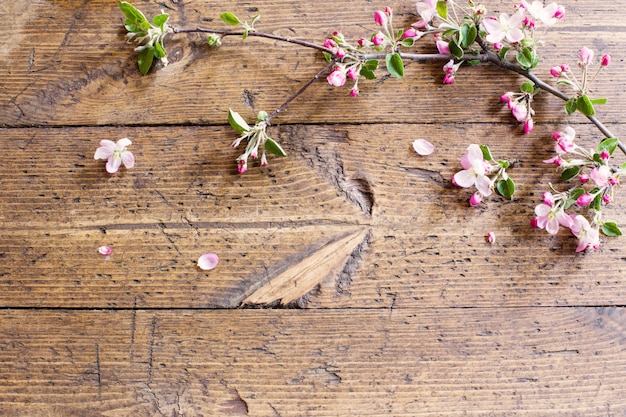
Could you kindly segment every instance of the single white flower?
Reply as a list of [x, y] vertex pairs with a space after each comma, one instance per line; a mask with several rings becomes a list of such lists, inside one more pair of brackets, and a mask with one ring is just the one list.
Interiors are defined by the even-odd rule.
[[126, 168], [133, 168], [135, 161], [134, 155], [126, 148], [133, 143], [127, 137], [119, 140], [115, 143], [109, 140], [102, 140], [100, 143], [100, 147], [95, 151], [94, 159], [107, 159], [106, 168], [107, 172], [111, 173], [115, 173], [123, 163]]

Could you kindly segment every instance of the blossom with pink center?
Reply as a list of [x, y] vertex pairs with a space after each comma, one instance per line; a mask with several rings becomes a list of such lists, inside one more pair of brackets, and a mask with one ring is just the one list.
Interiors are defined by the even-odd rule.
[[556, 11], [554, 12], [554, 16], [557, 20], [561, 20], [565, 15], [565, 10], [564, 6], [560, 5], [558, 5]]
[[116, 173], [122, 163], [128, 169], [133, 167], [135, 162], [134, 155], [126, 148], [133, 143], [127, 137], [119, 140], [115, 143], [109, 140], [101, 140], [100, 145], [95, 152], [94, 159], [107, 159], [106, 168], [107, 172], [112, 173]]
[[543, 2], [541, 1], [534, 1], [531, 3], [529, 3], [525, 0], [521, 0], [524, 7], [530, 14], [534, 18], [540, 21], [549, 26], [553, 25], [560, 19], [556, 17], [557, 13], [562, 17], [564, 9], [559, 9], [558, 3], [551, 3], [544, 7]]
[[511, 16], [505, 13], [500, 14], [499, 18], [488, 18], [483, 20], [483, 26], [488, 34], [486, 38], [487, 41], [493, 43], [499, 42], [505, 40], [511, 43], [516, 43], [521, 41], [525, 37], [522, 29], [525, 17], [523, 8], [521, 8]]
[[521, 103], [510, 100], [508, 103], [511, 110], [512, 114], [517, 121], [522, 122], [526, 120], [528, 115], [528, 109], [526, 105]]
[[475, 185], [478, 191], [484, 196], [489, 196], [492, 192], [490, 179], [484, 174], [486, 173], [482, 150], [479, 145], [471, 144], [468, 148], [468, 152], [461, 160], [462, 165], [465, 169], [456, 173], [454, 176], [454, 183], [461, 187], [466, 188]]
[[219, 261], [219, 260], [218, 256], [214, 253], [207, 253], [200, 256], [197, 262], [197, 265], [203, 270], [210, 270], [214, 269], [217, 265]]
[[574, 128], [568, 126], [562, 131], [557, 131], [552, 134], [552, 139], [556, 141], [555, 148], [555, 152], [559, 155], [570, 152], [575, 148], [574, 141], [576, 133]]
[[341, 87], [345, 85], [346, 79], [346, 72], [345, 68], [339, 67], [339, 66], [334, 68], [334, 70], [327, 76], [327, 80], [330, 85], [337, 87]]
[[424, 139], [416, 139], [412, 144], [413, 148], [419, 155], [426, 156], [432, 154], [435, 148], [431, 143]]
[[598, 187], [605, 187], [610, 184], [609, 180], [610, 174], [611, 176], [611, 171], [610, 167], [606, 165], [601, 165], [603, 166], [593, 168], [589, 175], [591, 179], [595, 182]]
[[542, 203], [535, 207], [535, 212], [536, 216], [534, 222], [537, 228], [545, 229], [548, 233], [555, 235], [558, 231], [560, 226], [571, 228], [573, 222], [572, 218], [564, 212], [562, 206], [551, 206]]
[[572, 224], [570, 227], [572, 234], [578, 238], [578, 244], [576, 252], [592, 249], [598, 249], [600, 245], [600, 238], [598, 229], [591, 226], [588, 220], [583, 215], [577, 215], [572, 217]]

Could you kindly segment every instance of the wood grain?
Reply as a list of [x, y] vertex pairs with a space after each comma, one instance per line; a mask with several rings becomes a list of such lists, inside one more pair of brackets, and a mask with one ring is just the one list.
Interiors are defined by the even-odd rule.
[[504, 311], [491, 309], [418, 309], [352, 310], [348, 315], [344, 310], [124, 311], [29, 311], [3, 311], [0, 316], [1, 330], [11, 339], [2, 341], [0, 352], [0, 410], [5, 415], [49, 416], [54, 415], [150, 416], [308, 416], [351, 415], [368, 416], [459, 415], [480, 416], [501, 415], [540, 415], [545, 416], [622, 415], [626, 408], [623, 392], [625, 359], [623, 349], [626, 320], [623, 308], [515, 308]]
[[[141, 77], [131, 45], [126, 45], [117, 0], [0, 2], [0, 134], [3, 146], [0, 175], [0, 415], [37, 417], [360, 416], [626, 416], [625, 383], [626, 246], [624, 238], [603, 238], [599, 251], [575, 255], [576, 240], [565, 229], [553, 237], [528, 225], [547, 183], [558, 182], [559, 173], [542, 162], [555, 150], [550, 134], [568, 123], [576, 128], [578, 144], [593, 148], [602, 137], [582, 116], [566, 117], [558, 100], [541, 94], [534, 103], [537, 114], [534, 133], [525, 136], [498, 98], [504, 91], [517, 89], [521, 79], [488, 66], [461, 69], [453, 86], [441, 85], [442, 63], [407, 63], [403, 81], [380, 75], [376, 81], [360, 83], [361, 95], [355, 99], [321, 80], [274, 120], [268, 132], [287, 150], [287, 158], [271, 158], [266, 168], [252, 161], [246, 175], [238, 175], [235, 160], [242, 151], [229, 146], [237, 136], [227, 124], [226, 112], [230, 107], [251, 121], [259, 110], [272, 111], [326, 64], [317, 52], [266, 40], [226, 38], [221, 49], [209, 49], [199, 35], [179, 35], [168, 39], [169, 64]], [[217, 16], [228, 9], [243, 18], [260, 13], [259, 30], [320, 43], [337, 28], [352, 40], [376, 30], [371, 14], [386, 3], [276, 0], [242, 1], [136, 1], [149, 17], [164, 9], [176, 26], [225, 27]], [[598, 108], [600, 118], [617, 137], [625, 134], [626, 91], [624, 2], [586, 0], [566, 3], [566, 18], [546, 34], [538, 75], [545, 79], [552, 64], [575, 63], [582, 45], [613, 55], [613, 63], [598, 78], [591, 96], [609, 98], [609, 104]], [[477, 208], [467, 207], [471, 191], [452, 187], [450, 177], [461, 168], [459, 159], [470, 143], [488, 144], [496, 157], [516, 159], [510, 172], [518, 188], [513, 203], [493, 195]], [[92, 156], [101, 139], [131, 138], [137, 166], [110, 176]], [[417, 19], [414, 2], [392, 3], [396, 21], [408, 26]], [[623, 226], [624, 200], [618, 188], [616, 201], [604, 210], [605, 218]], [[436, 146], [435, 154], [421, 158], [410, 147], [416, 138], [426, 138]], [[199, 270], [196, 259], [205, 252], [217, 253], [221, 261], [213, 271]], [[485, 5], [493, 13], [510, 10], [509, 1], [491, 1]], [[102, 244], [114, 249], [107, 259], [96, 251]], [[416, 51], [434, 52], [433, 43], [423, 42]], [[494, 245], [484, 239], [490, 230], [497, 234]]]

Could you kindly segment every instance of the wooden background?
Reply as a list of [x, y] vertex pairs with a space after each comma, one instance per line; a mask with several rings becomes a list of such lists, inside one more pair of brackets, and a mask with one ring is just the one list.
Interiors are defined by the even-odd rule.
[[[0, 416], [400, 416], [404, 415], [505, 416], [626, 416], [626, 239], [605, 237], [596, 253], [575, 254], [576, 240], [563, 230], [557, 237], [528, 227], [546, 183], [558, 179], [558, 172], [542, 163], [552, 152], [551, 132], [572, 123], [581, 142], [593, 146], [602, 137], [582, 116], [565, 117], [560, 101], [544, 94], [536, 99], [536, 130], [525, 136], [498, 98], [505, 91], [518, 89], [520, 79], [491, 67], [463, 68], [452, 86], [441, 85], [442, 63], [407, 63], [403, 81], [386, 77], [360, 84], [361, 96], [356, 99], [320, 80], [276, 119], [270, 131], [290, 156], [272, 159], [265, 169], [252, 162], [246, 175], [237, 175], [235, 159], [242, 151], [228, 146], [236, 136], [225, 120], [229, 107], [251, 120], [260, 109], [270, 112], [326, 64], [318, 52], [266, 40], [227, 38], [220, 49], [209, 49], [198, 35], [178, 35], [167, 40], [170, 65], [140, 76], [131, 46], [124, 43], [123, 19], [115, 1], [32, 0], [0, 3], [0, 128], [3, 147], [0, 180]], [[358, 0], [353, 2], [138, 0], [134, 3], [151, 17], [163, 8], [177, 27], [224, 27], [217, 17], [226, 10], [243, 17], [261, 13], [258, 30], [320, 43], [336, 28], [352, 40], [374, 31], [372, 13], [387, 3]], [[582, 45], [613, 55], [613, 63], [600, 77], [593, 94], [610, 98], [598, 115], [616, 135], [624, 135], [626, 71], [624, 1], [583, 0], [566, 2], [567, 18], [547, 33], [538, 74], [544, 79], [551, 64], [574, 63]], [[469, 143], [487, 143], [497, 157], [519, 159], [511, 174], [519, 186], [514, 202], [493, 197], [477, 208], [468, 208], [469, 191], [451, 187], [449, 180]], [[93, 154], [101, 139], [132, 138], [137, 165], [109, 176]], [[414, 3], [393, 1], [396, 22], [407, 25], [416, 20]], [[419, 158], [411, 149], [411, 141], [422, 136], [437, 146], [434, 155]], [[209, 251], [219, 254], [220, 266], [206, 273], [196, 266], [197, 257]], [[624, 195], [605, 214], [624, 228]], [[510, 3], [486, 2], [489, 12], [509, 11]], [[107, 261], [95, 249], [109, 244], [114, 251]], [[417, 51], [434, 52], [433, 44], [422, 41]], [[487, 231], [496, 231], [496, 244], [485, 242]]]

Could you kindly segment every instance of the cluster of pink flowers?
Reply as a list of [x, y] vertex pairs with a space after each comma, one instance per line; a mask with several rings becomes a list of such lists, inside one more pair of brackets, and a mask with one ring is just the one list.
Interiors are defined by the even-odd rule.
[[530, 133], [534, 127], [533, 115], [534, 117], [535, 112], [532, 107], [532, 103], [534, 95], [534, 92], [523, 91], [518, 93], [511, 92], [507, 92], [500, 97], [501, 102], [506, 103], [513, 116], [518, 122], [523, 123], [523, 130], [525, 134]]
[[602, 55], [600, 59], [600, 64], [595, 73], [592, 76], [589, 72], [593, 64], [594, 51], [584, 46], [579, 52], [578, 66], [582, 72], [582, 76], [581, 81], [578, 81], [574, 74], [573, 74], [569, 65], [563, 64], [550, 68], [550, 74], [557, 79], [557, 83], [571, 87], [579, 95], [587, 94], [590, 88], [591, 83], [595, 80], [601, 69], [610, 65], [611, 60], [611, 56], [607, 54]]
[[[493, 162], [487, 147], [482, 147], [476, 144], [471, 144], [467, 149], [467, 153], [462, 156], [461, 161], [462, 170], [454, 174], [452, 178], [452, 183], [456, 186], [467, 188], [475, 186], [477, 191], [470, 197], [469, 202], [472, 207], [479, 205], [483, 200], [483, 198], [491, 195], [498, 180], [508, 180], [509, 178], [505, 170], [509, 166], [508, 162], [504, 161]], [[489, 159], [484, 157], [487, 153]]]
[[[556, 234], [561, 226], [569, 228], [574, 236], [578, 238], [577, 252], [598, 248], [600, 244], [600, 228], [606, 234], [616, 235], [621, 233], [614, 223], [601, 221], [601, 211], [602, 207], [612, 202], [615, 187], [619, 185], [619, 177], [626, 172], [626, 166], [610, 166], [611, 155], [617, 143], [616, 138], [608, 138], [601, 142], [597, 150], [586, 149], [574, 143], [576, 132], [571, 126], [567, 126], [561, 131], [555, 131], [552, 135], [552, 139], [555, 143], [554, 148], [556, 156], [544, 161], [549, 164], [553, 164], [563, 169], [562, 179], [566, 181], [577, 180], [577, 184], [564, 192], [545, 192], [542, 197], [543, 202], [535, 208], [536, 217], [532, 219], [531, 225], [537, 228], [544, 229], [551, 234]], [[564, 211], [571, 208], [586, 209], [594, 214], [591, 222], [580, 213], [568, 214]]]

